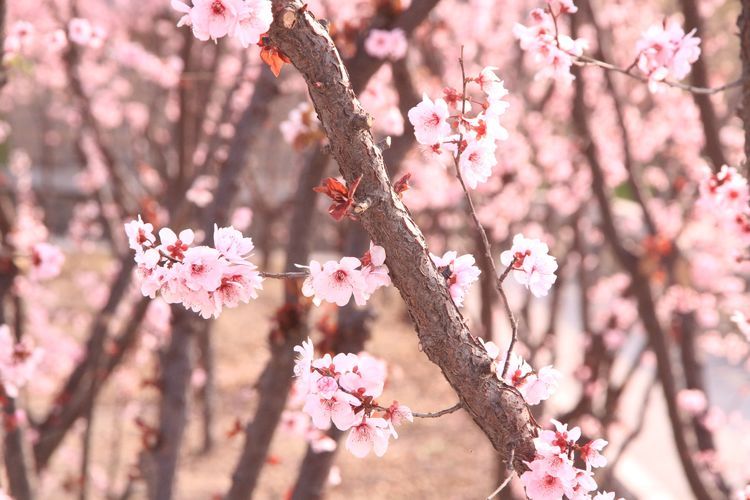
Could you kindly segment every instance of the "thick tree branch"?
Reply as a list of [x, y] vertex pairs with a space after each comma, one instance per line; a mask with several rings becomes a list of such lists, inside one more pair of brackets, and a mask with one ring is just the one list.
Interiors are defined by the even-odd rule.
[[361, 176], [360, 195], [375, 201], [359, 218], [373, 241], [385, 248], [392, 279], [405, 301], [410, 315], [415, 324], [423, 350], [440, 368], [459, 396], [465, 408], [499, 451], [507, 456], [515, 449], [515, 467], [519, 472], [525, 470], [524, 460], [532, 460], [534, 453], [533, 437], [535, 430], [521, 394], [506, 388], [491, 372], [491, 360], [465, 326], [463, 318], [448, 293], [443, 279], [430, 259], [423, 236], [390, 184], [381, 153], [370, 131], [370, 120], [360, 105], [352, 88], [348, 73], [326, 29], [304, 10], [300, 1], [275, 1], [275, 20], [270, 31], [273, 41], [291, 60], [306, 80], [311, 97], [331, 144], [331, 150], [345, 179], [350, 182]]

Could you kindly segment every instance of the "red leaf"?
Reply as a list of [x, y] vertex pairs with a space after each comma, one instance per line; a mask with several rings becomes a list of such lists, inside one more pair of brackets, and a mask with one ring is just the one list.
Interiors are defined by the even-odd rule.
[[328, 210], [329, 214], [337, 221], [341, 220], [344, 216], [348, 214], [354, 204], [354, 195], [361, 180], [361, 176], [348, 187], [334, 178], [326, 178], [321, 185], [312, 189], [317, 192], [325, 194], [333, 200]]
[[403, 193], [412, 187], [408, 184], [412, 174], [409, 172], [405, 173], [400, 179], [395, 182], [394, 187], [394, 191], [398, 194], [399, 198], [402, 198]]

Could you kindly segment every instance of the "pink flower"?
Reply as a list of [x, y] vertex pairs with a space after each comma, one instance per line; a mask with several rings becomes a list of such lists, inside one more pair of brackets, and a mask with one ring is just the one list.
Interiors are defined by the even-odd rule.
[[615, 493], [613, 492], [608, 492], [604, 491], [602, 492], [598, 492], [594, 495], [593, 500], [615, 500]]
[[680, 408], [691, 416], [698, 416], [704, 414], [708, 406], [708, 401], [704, 392], [697, 389], [683, 389], [677, 393], [677, 403]]
[[68, 35], [70, 40], [79, 45], [88, 45], [95, 34], [90, 22], [86, 19], [80, 18], [72, 18], [68, 25]]
[[470, 254], [466, 254], [458, 257], [456, 251], [450, 251], [445, 253], [442, 257], [430, 254], [432, 260], [446, 281], [450, 294], [457, 306], [461, 307], [466, 294], [469, 288], [478, 278], [481, 272], [474, 264], [476, 259]]
[[492, 173], [492, 168], [498, 163], [494, 153], [496, 148], [494, 140], [469, 140], [467, 146], [462, 152], [459, 161], [459, 166], [462, 176], [466, 183], [470, 188], [475, 189], [479, 184], [487, 181]]
[[386, 30], [375, 29], [371, 30], [365, 42], [364, 46], [367, 53], [371, 56], [378, 59], [388, 59], [395, 61], [402, 59], [406, 54], [408, 47], [408, 43], [404, 31], [399, 28], [390, 31]]
[[352, 427], [358, 420], [354, 412], [353, 408], [359, 404], [359, 400], [355, 397], [342, 391], [338, 390], [333, 397], [327, 398], [317, 394], [309, 394], [306, 399], [303, 411], [311, 417], [316, 428], [323, 430], [330, 428], [331, 422], [340, 430], [346, 430]]
[[384, 387], [386, 375], [386, 368], [385, 363], [378, 359], [365, 353], [361, 353], [357, 358], [356, 371], [353, 366], [350, 371], [342, 374], [340, 380], [341, 387], [351, 393], [355, 393], [375, 398], [379, 397], [382, 393]]
[[31, 248], [32, 260], [32, 265], [29, 271], [29, 278], [38, 281], [43, 281], [51, 279], [59, 275], [65, 259], [64, 255], [59, 248], [51, 244], [42, 242], [36, 244]]
[[159, 250], [170, 257], [177, 260], [182, 260], [184, 257], [184, 253], [192, 243], [194, 239], [194, 232], [189, 229], [182, 230], [177, 236], [170, 228], [163, 228], [158, 232], [160, 241]]
[[214, 228], [214, 246], [222, 255], [225, 258], [231, 262], [246, 262], [245, 259], [250, 255], [254, 248], [253, 240], [248, 237], [244, 237], [242, 233], [231, 226], [229, 227], [219, 228], [215, 223]]
[[151, 246], [155, 240], [155, 237], [153, 233], [153, 225], [149, 223], [144, 223], [139, 215], [137, 220], [133, 220], [125, 225], [125, 229], [128, 239], [130, 248], [137, 251], [141, 249], [145, 245]]
[[311, 377], [312, 363], [314, 356], [314, 347], [312, 342], [308, 336], [308, 339], [301, 344], [294, 347], [294, 351], [297, 355], [295, 360], [294, 375], [299, 378], [298, 382], [301, 386], [301, 391], [306, 392], [308, 389]]
[[391, 284], [388, 267], [384, 264], [386, 256], [383, 247], [375, 245], [371, 241], [370, 248], [362, 259], [362, 268], [361, 273], [366, 285], [366, 291], [368, 296], [375, 292], [378, 288], [388, 286]]
[[16, 343], [8, 325], [0, 325], [0, 383], [3, 387], [4, 391], [9, 397], [14, 398], [18, 396], [18, 390], [29, 381], [40, 362], [43, 354], [43, 350], [32, 348], [25, 338]]
[[235, 307], [242, 303], [248, 303], [250, 299], [254, 299], [258, 297], [257, 290], [262, 289], [262, 279], [255, 266], [249, 262], [245, 262], [237, 265], [231, 265], [225, 268], [221, 279], [221, 283], [215, 291], [213, 295], [218, 311], [215, 315], [216, 317], [223, 307]]
[[242, 6], [241, 0], [193, 0], [193, 6], [190, 12], [190, 19], [194, 34], [199, 40], [205, 41], [209, 39], [216, 40], [233, 32], [237, 23]]
[[607, 459], [600, 453], [608, 443], [605, 439], [596, 439], [587, 443], [587, 444], [580, 448], [579, 452], [580, 456], [584, 461], [586, 463], [587, 469], [603, 467], [607, 465]]
[[525, 286], [537, 297], [546, 296], [549, 290], [556, 280], [555, 272], [558, 266], [556, 259], [548, 254], [549, 250], [546, 244], [537, 239], [529, 239], [520, 234], [515, 234], [513, 241], [512, 249], [502, 252], [501, 257], [502, 264], [508, 266], [512, 264], [514, 269], [513, 273], [516, 281]]
[[414, 126], [416, 139], [420, 144], [431, 146], [441, 143], [445, 138], [451, 134], [451, 127], [448, 121], [449, 113], [447, 103], [442, 99], [436, 99], [433, 103], [425, 93], [421, 102], [408, 111], [408, 116], [410, 123]]
[[397, 426], [399, 426], [406, 421], [413, 422], [414, 417], [410, 408], [395, 401], [394, 401], [388, 409], [386, 417], [391, 435], [395, 438], [399, 438], [395, 428]]
[[322, 266], [316, 261], [310, 261], [310, 275], [305, 281], [302, 288], [302, 293], [308, 297], [312, 297], [317, 306], [323, 301], [334, 303], [339, 306], [345, 306], [353, 295], [357, 305], [365, 305], [367, 296], [367, 285], [359, 268], [361, 264], [359, 259], [352, 257], [344, 257], [339, 262], [329, 261]]
[[387, 450], [389, 437], [388, 426], [387, 422], [383, 418], [360, 417], [358, 414], [357, 419], [361, 418], [361, 423], [352, 427], [346, 442], [346, 448], [354, 455], [359, 458], [363, 458], [368, 455], [371, 450], [379, 457], [383, 456]]
[[541, 401], [546, 400], [557, 390], [561, 376], [560, 372], [555, 369], [551, 366], [545, 366], [534, 376], [528, 377], [521, 391], [528, 404], [533, 405], [539, 404]]
[[561, 13], [566, 14], [570, 14], [575, 13], [579, 10], [572, 0], [546, 0], [551, 13], [556, 16], [560, 15]]
[[691, 66], [700, 56], [700, 38], [694, 36], [696, 29], [687, 34], [675, 20], [669, 20], [659, 25], [651, 26], [644, 32], [636, 46], [639, 53], [637, 65], [639, 69], [649, 77], [649, 88], [652, 92], [658, 89], [657, 83], [666, 79], [671, 78], [678, 80], [682, 79], [690, 72]]
[[262, 35], [268, 31], [273, 20], [272, 3], [270, 0], [246, 0], [239, 6], [238, 18], [233, 34], [245, 48], [257, 43]]
[[185, 25], [191, 26], [192, 22], [190, 17], [191, 7], [179, 0], [171, 0], [170, 3], [172, 8], [179, 12], [183, 14], [178, 21], [177, 26], [178, 27]]
[[562, 498], [575, 484], [576, 471], [572, 464], [565, 458], [555, 457], [553, 459], [557, 464], [550, 468], [550, 460], [546, 457], [541, 457], [536, 459], [529, 464], [529, 470], [523, 473], [520, 477], [521, 481], [525, 488], [527, 497], [531, 500], [557, 500]]
[[199, 246], [197, 247], [192, 247], [185, 251], [182, 269], [182, 275], [188, 288], [194, 291], [205, 291], [210, 292], [216, 290], [221, 284], [224, 273], [228, 263], [221, 257], [221, 253], [216, 249], [205, 246]]

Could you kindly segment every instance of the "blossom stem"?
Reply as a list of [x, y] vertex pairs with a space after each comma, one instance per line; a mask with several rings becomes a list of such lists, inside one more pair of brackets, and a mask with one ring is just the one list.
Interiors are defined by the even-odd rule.
[[306, 278], [310, 274], [306, 271], [293, 271], [291, 272], [276, 273], [268, 272], [261, 272], [259, 273], [261, 277], [273, 279], [295, 279]]
[[[466, 186], [460, 169], [461, 147], [463, 140], [463, 132], [459, 132], [457, 153], [454, 159], [454, 163], [456, 174], [465, 196], [471, 217], [481, 238], [486, 259], [489, 264], [496, 279], [496, 287], [503, 303], [504, 309], [511, 325], [511, 338], [501, 376], [504, 377], [508, 369], [509, 365], [510, 355], [517, 340], [518, 323], [511, 309], [506, 295], [502, 287], [502, 283], [514, 264], [512, 263], [499, 278], [498, 272], [492, 257], [491, 247], [486, 232], [478, 218], [472, 198]], [[465, 113], [466, 100], [467, 94], [466, 88], [467, 82], [463, 54], [463, 46], [461, 46], [459, 61], [462, 77], [462, 97], [461, 116], [463, 117]]]
[[459, 402], [449, 408], [432, 413], [424, 413], [412, 412], [412, 415], [417, 418], [437, 418], [444, 415], [456, 412], [463, 407], [463, 403]]
[[487, 498], [487, 500], [491, 500], [501, 492], [510, 482], [513, 476], [513, 471], [511, 471], [511, 472], [500, 485], [497, 489], [492, 492]]

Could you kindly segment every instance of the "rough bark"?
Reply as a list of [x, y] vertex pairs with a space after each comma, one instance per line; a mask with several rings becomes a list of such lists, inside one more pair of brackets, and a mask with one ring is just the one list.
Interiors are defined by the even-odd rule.
[[[413, 128], [407, 118], [408, 110], [415, 106], [421, 99], [414, 86], [404, 58], [391, 64], [394, 83], [399, 99], [399, 108], [405, 122], [405, 132], [393, 141], [390, 147], [383, 153], [385, 165], [390, 176], [395, 175], [401, 162], [415, 143]], [[309, 445], [306, 454], [301, 465], [293, 492], [292, 500], [315, 499], [323, 498], [328, 478], [335, 459], [336, 451], [317, 453]], [[370, 336], [369, 320], [372, 315], [370, 308], [361, 309], [350, 303], [339, 310], [337, 325], [337, 336], [333, 351], [340, 353], [358, 352], [364, 349], [365, 343]], [[361, 225], [348, 225], [343, 254], [350, 256], [360, 256], [369, 248], [369, 238]], [[333, 427], [327, 434], [338, 443], [344, 434]]]
[[[742, 65], [742, 76], [747, 77], [750, 73], [750, 0], [741, 0], [741, 12], [738, 18], [737, 23], [740, 33], [740, 54]], [[750, 79], [742, 85], [742, 105], [740, 115], [743, 121], [745, 136], [744, 150], [745, 154], [745, 175], [750, 177]]]
[[194, 320], [194, 314], [181, 306], [177, 305], [172, 307], [172, 332], [169, 345], [161, 357], [162, 373], [160, 383], [162, 394], [160, 405], [159, 433], [156, 445], [142, 456], [141, 468], [147, 485], [148, 497], [153, 500], [168, 500], [173, 498], [173, 485], [183, 436], [187, 421], [188, 391], [191, 373], [191, 344], [198, 325]]
[[[711, 101], [711, 95], [692, 93], [694, 101], [699, 110], [705, 138], [704, 153], [711, 161], [713, 169], [717, 171], [727, 162], [720, 139], [720, 128], [714, 107]], [[696, 0], [680, 0], [685, 18], [685, 32], [697, 28], [697, 35], [705, 40], [705, 32], [703, 20], [700, 14]], [[700, 87], [709, 87], [708, 70], [704, 57], [702, 53], [692, 66], [691, 79], [693, 85]]]
[[508, 457], [515, 451], [514, 467], [519, 471], [525, 470], [523, 461], [532, 459], [534, 452], [533, 437], [535, 429], [531, 422], [528, 410], [520, 394], [503, 386], [491, 371], [491, 361], [481, 346], [465, 326], [463, 318], [450, 297], [441, 276], [430, 259], [423, 236], [390, 184], [381, 153], [374, 140], [370, 129], [371, 121], [357, 100], [347, 71], [326, 29], [304, 10], [300, 1], [275, 1], [276, 13], [270, 32], [272, 39], [289, 58], [305, 79], [314, 105], [329, 139], [332, 153], [347, 183], [361, 177], [357, 201], [369, 200], [370, 206], [359, 218], [374, 243], [384, 246], [393, 283], [399, 290], [416, 327], [422, 348], [429, 358], [439, 366], [446, 378], [458, 394], [464, 407], [499, 452]]
[[9, 484], [9, 494], [17, 500], [31, 500], [33, 496], [25, 464], [23, 438], [21, 430], [16, 421], [16, 408], [15, 399], [7, 396], [0, 386], [0, 396], [4, 401], [2, 409], [4, 422], [3, 457]]

